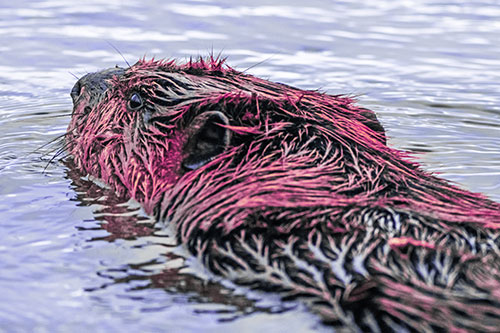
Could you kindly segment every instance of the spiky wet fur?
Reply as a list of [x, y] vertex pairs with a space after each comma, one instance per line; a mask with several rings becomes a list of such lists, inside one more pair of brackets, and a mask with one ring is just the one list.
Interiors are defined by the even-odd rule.
[[[96, 95], [84, 90], [75, 104], [73, 118], [68, 130], [68, 145], [76, 165], [83, 171], [109, 184], [119, 195], [134, 197], [150, 213], [174, 226], [179, 240], [213, 272], [237, 283], [280, 293], [287, 299], [300, 298], [327, 323], [342, 331], [435, 331], [497, 331], [500, 326], [500, 205], [480, 195], [463, 190], [422, 170], [402, 152], [387, 146], [381, 127], [372, 112], [356, 106], [350, 98], [297, 89], [237, 72], [216, 59], [200, 60], [179, 65], [172, 61], [141, 61], [110, 80], [109, 87], [103, 95]], [[183, 148], [188, 138], [190, 121], [204, 111], [220, 110], [230, 119], [227, 128], [233, 132], [230, 148], [210, 162], [193, 172], [182, 169]], [[130, 111], [126, 103], [134, 91], [144, 98], [142, 110]]]

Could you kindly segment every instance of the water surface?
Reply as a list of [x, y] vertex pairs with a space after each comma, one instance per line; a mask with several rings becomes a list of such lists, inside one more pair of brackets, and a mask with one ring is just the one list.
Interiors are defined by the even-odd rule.
[[142, 57], [187, 59], [191, 56], [222, 52], [232, 67], [255, 75], [307, 89], [319, 89], [332, 94], [345, 93], [357, 96], [360, 104], [376, 111], [390, 138], [389, 144], [413, 152], [426, 169], [434, 171], [470, 190], [482, 192], [500, 202], [500, 5], [495, 1], [380, 0], [363, 2], [347, 0], [328, 4], [323, 1], [274, 1], [272, 5], [262, 0], [246, 4], [242, 1], [90, 1], [80, 4], [65, 0], [21, 1], [0, 3], [0, 332], [133, 331], [218, 332], [222, 330], [243, 332], [268, 331], [289, 333], [328, 330], [297, 303], [283, 304], [273, 296], [253, 292], [218, 281], [207, 282], [202, 268], [184, 260], [182, 251], [175, 247], [170, 231], [159, 228], [133, 202], [121, 202], [105, 188], [71, 174], [67, 166], [59, 162], [49, 163], [58, 145], [41, 146], [65, 132], [71, 109], [69, 92], [77, 78], [88, 72], [117, 65], [126, 66], [116, 47], [131, 64]]

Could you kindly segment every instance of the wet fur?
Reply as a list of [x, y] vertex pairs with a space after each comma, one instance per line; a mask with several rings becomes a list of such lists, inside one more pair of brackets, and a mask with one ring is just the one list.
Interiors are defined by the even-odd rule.
[[[141, 61], [108, 80], [109, 88], [103, 93], [96, 92], [89, 83], [76, 100], [67, 140], [76, 167], [108, 184], [121, 196], [135, 198], [147, 211], [175, 227], [179, 241], [214, 273], [240, 284], [280, 293], [287, 299], [300, 298], [326, 322], [341, 330], [387, 331], [405, 330], [496, 331], [500, 325], [500, 205], [480, 195], [459, 188], [420, 169], [405, 153], [387, 146], [383, 129], [372, 112], [356, 106], [350, 98], [297, 89], [237, 72], [216, 59], [200, 60], [179, 65], [172, 61]], [[228, 117], [229, 124], [219, 124], [231, 132], [231, 144], [218, 156], [195, 170], [187, 170], [183, 165], [194, 119], [207, 111], [220, 111]], [[132, 112], [127, 104], [133, 93], [142, 95], [144, 106]]]

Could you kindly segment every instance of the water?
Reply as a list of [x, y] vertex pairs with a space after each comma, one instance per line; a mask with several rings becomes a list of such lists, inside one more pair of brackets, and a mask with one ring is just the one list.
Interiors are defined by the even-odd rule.
[[282, 304], [273, 297], [199, 278], [203, 269], [186, 264], [169, 231], [160, 229], [135, 204], [119, 202], [109, 191], [86, 180], [75, 178], [63, 163], [48, 164], [53, 146], [36, 149], [65, 132], [71, 108], [69, 92], [76, 79], [88, 72], [126, 63], [110, 44], [119, 49], [130, 63], [142, 57], [175, 57], [180, 59], [222, 51], [231, 66], [262, 77], [308, 89], [357, 95], [360, 104], [376, 111], [390, 138], [389, 144], [413, 152], [426, 169], [438, 172], [444, 177], [500, 202], [500, 6], [496, 0], [439, 1], [435, 0], [337, 1], [329, 5], [322, 1], [275, 1], [271, 6], [263, 1], [244, 2], [203, 0], [165, 3], [158, 1], [87, 1], [82, 5], [66, 0], [0, 2], [0, 331], [11, 332], [127, 331], [138, 330], [146, 332], [170, 331], [183, 332], [255, 331], [300, 332], [328, 330], [298, 304]]

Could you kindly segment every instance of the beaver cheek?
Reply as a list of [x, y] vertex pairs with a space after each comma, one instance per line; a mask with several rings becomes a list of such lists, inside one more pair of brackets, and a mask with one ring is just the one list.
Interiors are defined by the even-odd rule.
[[155, 162], [155, 171], [154, 173], [158, 179], [157, 179], [156, 183], [161, 184], [167, 184], [171, 185], [175, 183], [182, 175], [181, 166], [181, 162], [183, 158], [183, 153], [182, 149], [185, 141], [184, 135], [177, 134], [170, 139], [168, 143], [169, 149], [161, 153], [160, 152], [152, 158]]

